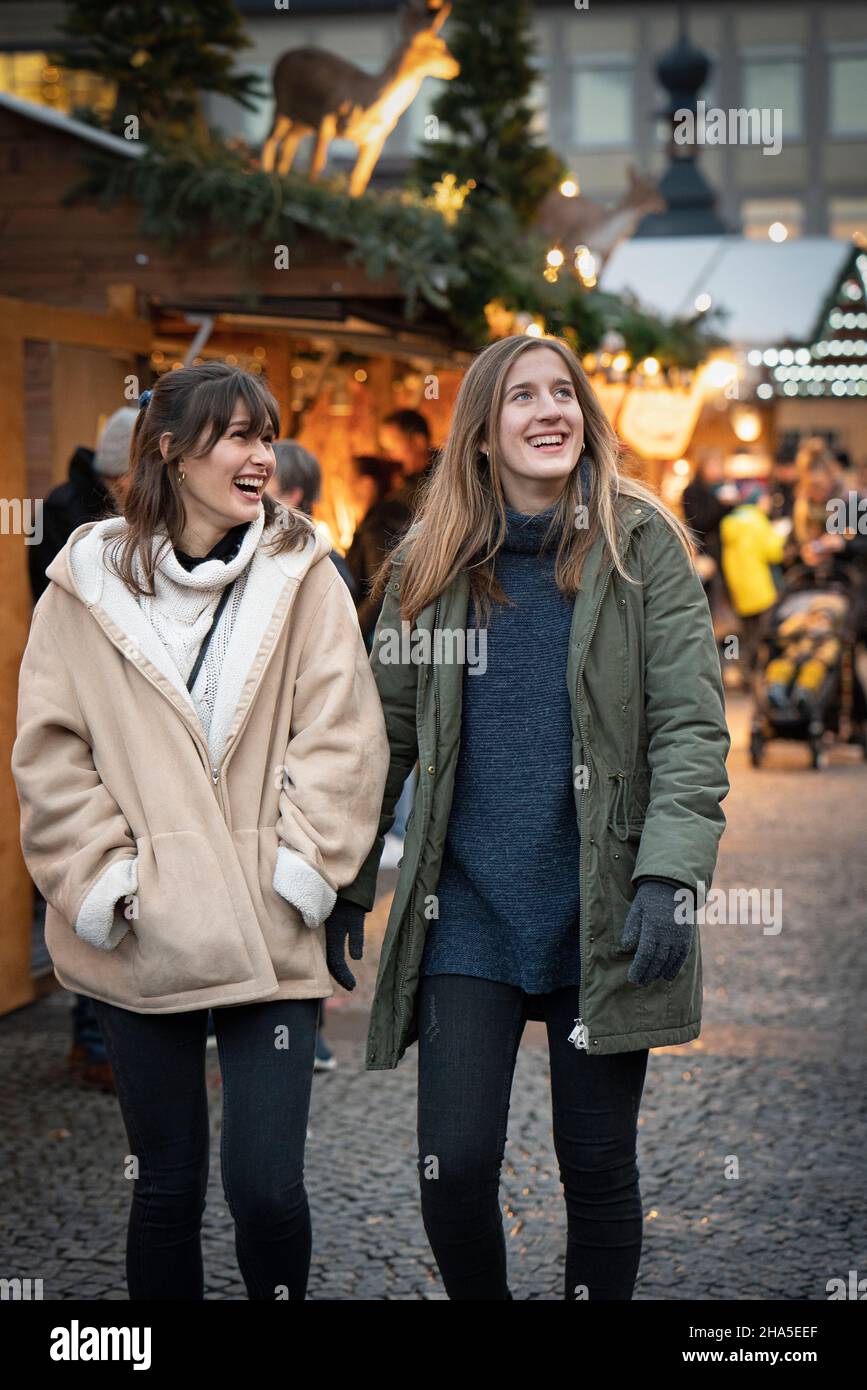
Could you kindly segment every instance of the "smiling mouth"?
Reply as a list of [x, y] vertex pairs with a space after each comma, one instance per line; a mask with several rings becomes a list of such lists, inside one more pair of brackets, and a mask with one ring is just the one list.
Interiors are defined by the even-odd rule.
[[569, 436], [567, 432], [553, 431], [543, 434], [527, 437], [527, 442], [534, 448], [540, 451], [548, 450], [553, 451], [562, 447]]
[[250, 475], [236, 477], [233, 481], [234, 487], [246, 497], [258, 500], [264, 487], [266, 479], [263, 477], [254, 477]]

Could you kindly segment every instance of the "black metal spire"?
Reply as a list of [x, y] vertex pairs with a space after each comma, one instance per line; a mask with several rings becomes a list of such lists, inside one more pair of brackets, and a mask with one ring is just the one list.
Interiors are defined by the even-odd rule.
[[668, 117], [672, 124], [672, 134], [667, 151], [669, 164], [659, 183], [659, 191], [668, 203], [666, 212], [646, 214], [633, 234], [637, 237], [683, 235], [721, 235], [729, 230], [716, 211], [716, 195], [698, 167], [697, 158], [698, 150], [696, 144], [676, 144], [674, 140], [675, 117], [678, 112], [690, 111], [695, 122], [698, 95], [711, 69], [711, 61], [705, 53], [693, 45], [688, 36], [685, 9], [680, 6], [680, 34], [674, 46], [658, 60], [656, 70], [658, 78], [668, 95], [667, 104], [653, 114]]

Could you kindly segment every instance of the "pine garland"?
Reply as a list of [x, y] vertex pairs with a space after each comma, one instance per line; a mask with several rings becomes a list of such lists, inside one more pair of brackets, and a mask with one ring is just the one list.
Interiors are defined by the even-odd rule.
[[87, 151], [88, 175], [62, 198], [64, 204], [92, 198], [105, 208], [130, 199], [141, 207], [140, 233], [168, 251], [195, 238], [213, 259], [230, 259], [242, 270], [251, 270], [274, 256], [277, 245], [293, 245], [312, 231], [342, 250], [348, 262], [362, 265], [371, 280], [393, 271], [404, 295], [404, 311], [409, 322], [419, 318], [424, 302], [446, 313], [464, 347], [481, 347], [490, 339], [484, 306], [494, 299], [515, 310], [541, 317], [549, 331], [569, 338], [581, 353], [597, 350], [606, 332], [616, 328], [635, 361], [650, 353], [664, 366], [695, 367], [718, 341], [694, 320], [666, 324], [631, 301], [584, 288], [567, 273], [552, 285], [543, 278], [546, 245], [538, 232], [523, 230], [509, 205], [490, 198], [448, 220], [416, 191], [368, 191], [360, 197], [349, 197], [344, 179], [311, 183], [300, 175], [267, 173], [251, 164], [250, 151], [240, 141], [229, 146], [210, 135], [206, 140], [178, 142], [156, 138], [140, 159], [120, 159], [101, 150]]

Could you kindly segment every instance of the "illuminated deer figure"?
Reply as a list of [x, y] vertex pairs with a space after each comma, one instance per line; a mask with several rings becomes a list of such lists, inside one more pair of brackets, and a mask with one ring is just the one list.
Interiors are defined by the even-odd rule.
[[458, 74], [459, 66], [439, 34], [452, 6], [442, 0], [410, 0], [401, 11], [401, 41], [381, 74], [371, 75], [338, 56], [317, 48], [293, 49], [281, 56], [274, 69], [273, 84], [276, 102], [274, 125], [262, 149], [261, 168], [284, 174], [290, 170], [300, 141], [312, 132], [316, 137], [308, 177], [318, 179], [325, 165], [330, 141], [339, 136], [358, 145], [358, 155], [350, 178], [349, 193], [355, 197], [364, 192], [388, 135], [415, 97], [425, 76], [449, 80]]

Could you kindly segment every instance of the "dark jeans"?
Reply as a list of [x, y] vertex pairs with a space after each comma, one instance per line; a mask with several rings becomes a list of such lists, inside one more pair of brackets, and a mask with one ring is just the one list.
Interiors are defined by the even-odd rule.
[[[221, 1166], [224, 1195], [235, 1224], [235, 1249], [250, 1300], [304, 1299], [311, 1255], [311, 1228], [303, 1171], [319, 999], [302, 999], [258, 1003], [213, 1009], [223, 1087]], [[204, 1299], [204, 1280], [200, 1233], [208, 1177], [210, 1141], [206, 1075], [207, 1010], [162, 1014], [142, 1014], [93, 1000], [113, 1072], [131, 1154], [140, 1166], [133, 1186], [126, 1263], [130, 1300]]]
[[527, 1017], [543, 1018], [548, 1030], [554, 1141], [568, 1213], [564, 1299], [631, 1300], [641, 1252], [643, 1219], [636, 1154], [637, 1122], [649, 1051], [645, 1049], [593, 1057], [566, 1041], [579, 1013], [577, 985], [534, 997], [510, 985], [462, 975], [432, 975], [420, 979], [417, 1002], [419, 1034], [419, 1177], [424, 1225], [450, 1300], [504, 1300], [511, 1297], [507, 1282], [506, 1249], [499, 1198], [499, 1179], [506, 1138], [510, 1095], [517, 1051]]

